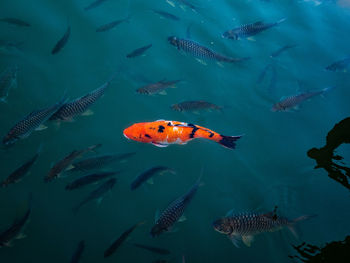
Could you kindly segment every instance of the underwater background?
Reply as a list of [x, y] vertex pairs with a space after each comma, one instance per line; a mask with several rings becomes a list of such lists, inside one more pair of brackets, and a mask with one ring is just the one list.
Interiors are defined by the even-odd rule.
[[[9, 90], [6, 102], [0, 102], [0, 133], [3, 137], [15, 123], [34, 110], [49, 106], [59, 101], [65, 92], [70, 99], [78, 98], [99, 87], [114, 76], [104, 96], [91, 107], [93, 115], [76, 117], [74, 122], [47, 122], [48, 129], [35, 132], [9, 148], [1, 149], [1, 180], [33, 156], [42, 144], [38, 159], [22, 182], [0, 189], [0, 233], [25, 212], [25, 202], [31, 191], [33, 197], [30, 219], [22, 232], [28, 237], [14, 241], [13, 246], [0, 248], [0, 262], [69, 262], [80, 240], [85, 240], [86, 247], [79, 262], [153, 262], [160, 259], [174, 262], [203, 262], [301, 262], [296, 258], [287, 257], [297, 253], [293, 247], [304, 242], [320, 247], [330, 242], [344, 240], [350, 232], [349, 188], [331, 179], [325, 169], [314, 169], [316, 162], [306, 154], [312, 148], [325, 146], [327, 133], [338, 123], [349, 116], [349, 73], [328, 71], [324, 67], [350, 55], [350, 5], [345, 1], [240, 0], [184, 1], [193, 3], [198, 8], [192, 9], [181, 1], [149, 0], [106, 0], [90, 10], [84, 10], [93, 0], [0, 0], [0, 18], [13, 17], [29, 22], [30, 26], [20, 26], [0, 21], [0, 72], [12, 65], [18, 66], [17, 87]], [[101, 143], [98, 154], [137, 152], [124, 162], [116, 162], [103, 170], [122, 172], [116, 176], [117, 183], [100, 204], [90, 202], [75, 215], [71, 209], [98, 186], [93, 185], [74, 191], [65, 191], [66, 184], [86, 173], [69, 173], [50, 183], [45, 183], [43, 179], [54, 164], [72, 151]], [[161, 119], [181, 121], [196, 124], [226, 135], [243, 135], [234, 151], [207, 140], [195, 140], [185, 145], [173, 145], [163, 148], [128, 140], [123, 136], [123, 130], [134, 123]], [[236, 248], [228, 238], [213, 229], [212, 222], [229, 211], [262, 213], [272, 211], [277, 205], [279, 214], [291, 219], [304, 215], [318, 215], [297, 225], [298, 239], [288, 229], [257, 235], [251, 247]], [[157, 210], [163, 211], [171, 201], [184, 194], [201, 175], [203, 184], [185, 211], [187, 221], [175, 224], [175, 231], [152, 238], [149, 233]], [[222, 54], [234, 57], [250, 57], [246, 62], [219, 65], [212, 60], [202, 64], [188, 54], [183, 54], [167, 41], [168, 36], [188, 37], [189, 24], [192, 39]], [[221, 38], [223, 32], [241, 25], [258, 21], [277, 22], [284, 17], [286, 21], [249, 39], [235, 40]], [[274, 113], [270, 108], [283, 97], [321, 89], [335, 87], [323, 96], [316, 96], [302, 103], [299, 109]], [[137, 175], [158, 164], [175, 169], [176, 173], [154, 177], [154, 184], [145, 184], [135, 191], [130, 191], [130, 185]], [[204, 100], [223, 107], [221, 111], [178, 112], [170, 108], [173, 104], [193, 100]], [[165, 79], [182, 80], [175, 89], [167, 89], [167, 94], [150, 96], [136, 93], [137, 88]], [[139, 222], [143, 222], [111, 257], [104, 259], [103, 253], [126, 229]], [[171, 255], [162, 256], [134, 247], [133, 242], [170, 249]], [[130, 16], [129, 20], [105, 32], [96, 32], [97, 26]], [[53, 48], [66, 31], [68, 25], [71, 29], [70, 37], [58, 54], [50, 54]], [[349, 145], [343, 144], [336, 150], [347, 166], [350, 159]], [[149, 44], [153, 45], [144, 55], [133, 58], [126, 57], [131, 51]], [[276, 58], [271, 58], [270, 54], [282, 46], [296, 44]], [[257, 81], [267, 64], [273, 64], [276, 73], [267, 72], [263, 81]], [[171, 13], [181, 20], [165, 18], [154, 12], [155, 8]], [[88, 153], [83, 157], [92, 157], [95, 153]], [[15, 43], [10, 49], [8, 42]]]

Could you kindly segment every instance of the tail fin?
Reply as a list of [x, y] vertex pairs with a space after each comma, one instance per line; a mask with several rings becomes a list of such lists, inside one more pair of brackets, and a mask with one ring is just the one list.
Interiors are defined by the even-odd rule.
[[200, 185], [201, 185], [201, 182], [202, 174], [197, 180], [196, 182], [186, 194], [185, 193], [184, 200], [187, 202], [191, 201], [191, 200], [197, 191]]
[[219, 141], [217, 142], [227, 148], [231, 149], [235, 149], [236, 145], [236, 143], [235, 142], [242, 137], [242, 135], [238, 136], [227, 136], [221, 135], [222, 139]]

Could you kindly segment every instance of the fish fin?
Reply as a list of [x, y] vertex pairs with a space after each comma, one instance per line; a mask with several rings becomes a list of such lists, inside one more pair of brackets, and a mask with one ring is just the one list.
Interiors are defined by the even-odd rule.
[[153, 185], [154, 183], [154, 182], [153, 178], [149, 178], [151, 179], [147, 180], [147, 183]]
[[207, 66], [207, 63], [204, 61], [200, 59], [196, 58], [197, 61], [201, 64], [205, 66]]
[[171, 88], [177, 88], [177, 86], [176, 85], [172, 85], [172, 86], [169, 87]]
[[23, 239], [27, 237], [25, 234], [21, 233], [15, 237], [17, 238], [15, 239]]
[[250, 247], [252, 242], [253, 242], [254, 238], [254, 236], [250, 235], [246, 236], [242, 236], [242, 240], [245, 245], [249, 247]]
[[233, 215], [234, 213], [234, 209], [229, 210], [226, 214], [225, 217], [229, 217]]
[[200, 115], [200, 112], [198, 111], [193, 111], [193, 114]]
[[35, 129], [35, 131], [39, 131], [47, 129], [48, 127], [42, 124], [40, 126]]
[[163, 119], [158, 119], [160, 120], [156, 120], [156, 122], [161, 121], [166, 121]]
[[13, 241], [8, 241], [10, 242], [3, 243], [5, 247], [13, 247]]
[[72, 165], [70, 165], [64, 170], [67, 171], [71, 170], [75, 168], [74, 165], [70, 164]]
[[161, 210], [157, 209], [155, 215], [155, 216], [154, 220], [155, 218], [154, 222], [155, 220], [155, 224], [158, 220], [160, 216], [160, 211]]
[[182, 215], [178, 221], [179, 222], [183, 222], [187, 220], [187, 217], [184, 215]]
[[298, 235], [294, 225], [292, 224], [287, 226], [289, 230], [296, 239], [300, 238], [299, 237], [299, 235]]
[[231, 241], [235, 247], [239, 248], [240, 247], [239, 242], [240, 242], [239, 237], [238, 235], [230, 235], [228, 236]]
[[166, 1], [170, 6], [175, 7], [175, 5], [173, 1], [167, 0]]
[[166, 144], [156, 143], [152, 142], [153, 145], [158, 147], [163, 148], [168, 147], [168, 145]]
[[216, 62], [216, 64], [222, 68], [224, 68], [224, 65], [220, 62]]
[[90, 116], [94, 114], [94, 112], [93, 111], [89, 109], [90, 110], [86, 110], [86, 111], [82, 113], [82, 116]]
[[217, 142], [227, 148], [232, 149], [234, 149], [236, 147], [236, 143], [235, 142], [243, 136], [227, 136], [221, 135], [221, 137], [222, 137], [220, 141]]
[[163, 91], [159, 92], [160, 95], [167, 95], [167, 93], [164, 89]]
[[253, 37], [248, 37], [247, 40], [251, 41], [256, 42], [256, 39]]

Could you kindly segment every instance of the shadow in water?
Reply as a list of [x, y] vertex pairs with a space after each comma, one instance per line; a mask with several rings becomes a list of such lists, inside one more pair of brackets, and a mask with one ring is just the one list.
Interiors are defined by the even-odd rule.
[[321, 168], [325, 169], [328, 173], [329, 177], [338, 182], [350, 190], [350, 182], [349, 184], [350, 176], [350, 168], [345, 166], [339, 165], [333, 161], [342, 161], [343, 157], [335, 154], [335, 150], [341, 145], [345, 143], [350, 143], [350, 118], [347, 118], [336, 124], [333, 128], [328, 134], [326, 138], [327, 141], [325, 146], [319, 149], [313, 148], [306, 153], [311, 158], [316, 160], [317, 165], [314, 169]]

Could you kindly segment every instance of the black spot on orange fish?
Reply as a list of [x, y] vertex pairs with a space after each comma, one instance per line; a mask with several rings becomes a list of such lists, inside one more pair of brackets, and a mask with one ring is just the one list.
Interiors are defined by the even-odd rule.
[[210, 138], [214, 136], [214, 133], [210, 133], [209, 138], [210, 136]]
[[194, 138], [194, 136], [196, 132], [199, 128], [197, 128], [194, 124], [193, 127], [191, 134], [190, 133], [189, 138]]
[[145, 138], [146, 137], [151, 139], [153, 137], [149, 136], [151, 135], [145, 134]]
[[167, 126], [172, 126], [171, 122], [169, 122], [168, 121]]
[[160, 125], [158, 127], [158, 131], [159, 133], [163, 133], [165, 128], [164, 126]]

